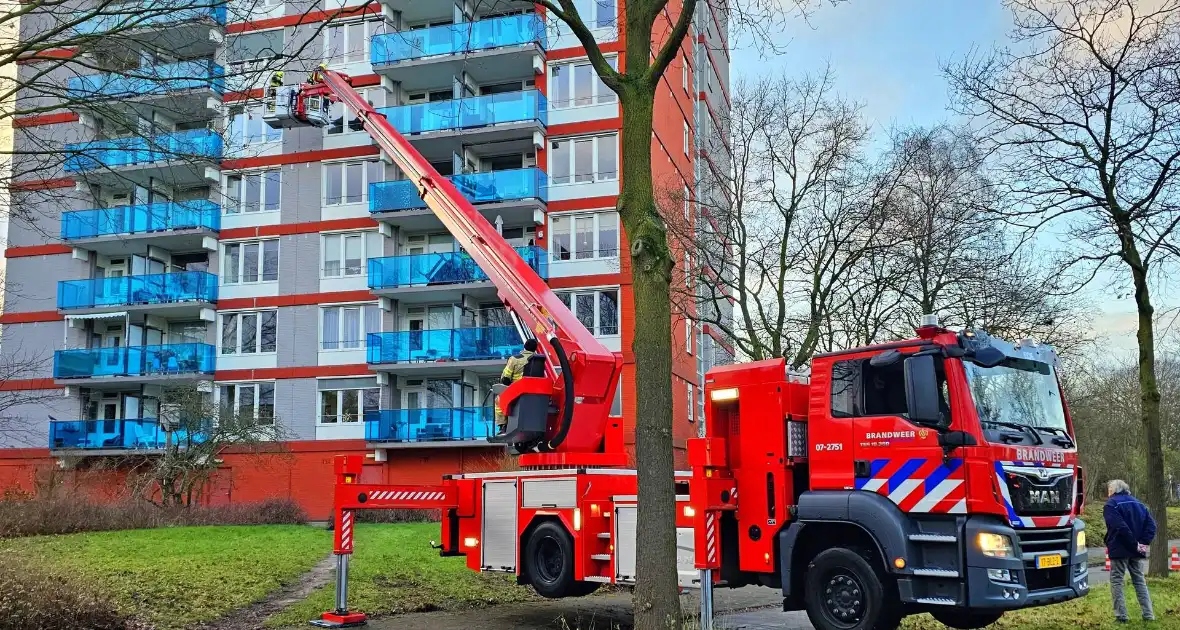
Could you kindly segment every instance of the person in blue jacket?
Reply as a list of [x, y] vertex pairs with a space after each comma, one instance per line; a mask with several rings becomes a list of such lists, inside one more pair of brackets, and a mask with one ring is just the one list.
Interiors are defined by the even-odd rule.
[[1111, 480], [1108, 484], [1108, 498], [1103, 512], [1107, 530], [1105, 542], [1111, 563], [1110, 581], [1115, 618], [1120, 623], [1129, 621], [1124, 595], [1124, 577], [1129, 570], [1144, 621], [1155, 619], [1144, 572], [1148, 548], [1156, 533], [1156, 524], [1148, 508], [1131, 494], [1128, 484], [1121, 480]]

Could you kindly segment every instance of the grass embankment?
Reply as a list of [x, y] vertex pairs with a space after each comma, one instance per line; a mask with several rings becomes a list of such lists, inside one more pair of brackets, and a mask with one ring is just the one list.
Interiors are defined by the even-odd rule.
[[[1165, 579], [1148, 579], [1157, 622], [1149, 623], [1140, 622], [1139, 608], [1130, 583], [1126, 587], [1127, 606], [1132, 620], [1127, 624], [1119, 624], [1114, 622], [1109, 586], [1105, 584], [1095, 585], [1087, 597], [1069, 602], [1007, 613], [1000, 621], [987, 628], [998, 630], [1127, 630], [1138, 628], [1148, 628], [1158, 630], [1172, 630], [1180, 628], [1180, 577], [1175, 576]], [[944, 626], [928, 615], [918, 615], [906, 619], [902, 627], [908, 630], [946, 630]]]
[[[1087, 542], [1090, 547], [1104, 547], [1103, 541], [1106, 533], [1106, 527], [1103, 515], [1104, 502], [1088, 501], [1082, 517], [1086, 524]], [[1165, 539], [1161, 533], [1157, 534], [1157, 543], [1164, 543], [1168, 540], [1180, 539], [1180, 507], [1168, 507], [1168, 516], [1170, 535]]]
[[[467, 569], [464, 558], [440, 558], [428, 543], [439, 536], [439, 524], [407, 524], [389, 525], [361, 524], [356, 527], [355, 549], [350, 566], [349, 591], [349, 607], [374, 615], [441, 610], [469, 609], [536, 598], [531, 590], [515, 585], [514, 576], [477, 573]], [[307, 599], [292, 606], [268, 621], [268, 625], [301, 624], [332, 608], [334, 599], [334, 587], [330, 585], [315, 592]]]
[[34, 537], [0, 541], [0, 559], [7, 552], [110, 597], [122, 613], [132, 614], [160, 628], [178, 628], [198, 622], [211, 620], [262, 598], [299, 577], [331, 552], [331, 534], [320, 528], [292, 525], [270, 525], [262, 526], [216, 526], [131, 530]]

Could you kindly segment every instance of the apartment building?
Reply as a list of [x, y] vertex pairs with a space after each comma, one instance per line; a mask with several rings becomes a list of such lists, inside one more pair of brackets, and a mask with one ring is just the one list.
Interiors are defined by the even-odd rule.
[[[191, 381], [219, 402], [275, 428], [291, 455], [280, 466], [287, 482], [277, 491], [245, 456], [230, 455], [209, 501], [246, 500], [281, 491], [300, 496], [328, 486], [331, 455], [356, 451], [373, 455], [365, 476], [375, 481], [429, 481], [444, 473], [496, 465], [502, 451], [483, 441], [493, 429], [490, 386], [521, 342], [491, 284], [362, 129], [339, 108], [330, 127], [271, 130], [261, 120], [260, 89], [273, 69], [284, 69], [286, 84], [299, 83], [319, 62], [345, 73], [411, 143], [454, 183], [604, 344], [622, 354], [626, 368], [612, 409], [626, 421], [634, 417], [633, 307], [626, 240], [615, 208], [620, 186], [620, 109], [615, 95], [599, 82], [571, 31], [532, 3], [406, 0], [293, 2], [255, 0], [247, 5], [201, 5], [161, 14], [93, 48], [25, 62], [20, 73], [47, 72], [75, 96], [58, 110], [45, 111], [45, 95], [30, 96], [44, 111], [18, 120], [16, 145], [60, 143], [65, 158], [13, 187], [15, 195], [38, 205], [36, 225], [13, 224], [6, 252], [9, 277], [23, 288], [5, 300], [2, 352], [37, 349], [53, 355], [41, 372], [6, 387], [47, 391], [45, 401], [18, 409], [25, 436], [0, 446], [0, 486], [18, 481], [40, 465], [77, 467], [130, 452], [150, 457], [167, 439], [157, 419], [163, 387]], [[725, 15], [702, 2], [691, 34], [658, 91], [652, 152], [657, 186], [685, 187], [685, 218], [702, 223], [700, 170], [729, 168], [719, 142], [729, 98]], [[676, 436], [680, 448], [702, 418], [704, 370], [733, 356], [722, 336], [678, 313], [673, 323]], [[623, 64], [617, 0], [585, 0], [580, 9], [613, 65]], [[101, 35], [110, 18], [89, 20], [78, 27]], [[684, 249], [685, 283], [692, 286], [692, 252]], [[314, 515], [323, 497], [305, 502]]]

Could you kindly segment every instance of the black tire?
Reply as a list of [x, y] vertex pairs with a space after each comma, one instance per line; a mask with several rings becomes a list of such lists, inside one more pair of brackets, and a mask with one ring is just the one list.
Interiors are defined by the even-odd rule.
[[960, 630], [973, 630], [986, 627], [998, 621], [1003, 616], [1003, 611], [974, 611], [952, 610], [932, 610], [932, 615], [936, 620], [945, 625]]
[[560, 525], [550, 520], [535, 527], [526, 542], [523, 562], [533, 587], [540, 596], [553, 599], [560, 598], [575, 594], [577, 583], [574, 578], [574, 548], [572, 539], [566, 530]]
[[820, 553], [808, 564], [804, 592], [808, 617], [817, 630], [892, 630], [897, 627], [902, 615], [896, 596], [878, 571], [863, 557], [854, 550], [834, 547]]

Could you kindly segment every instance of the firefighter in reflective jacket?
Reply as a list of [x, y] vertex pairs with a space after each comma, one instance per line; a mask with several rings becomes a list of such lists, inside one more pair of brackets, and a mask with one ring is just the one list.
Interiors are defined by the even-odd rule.
[[[537, 350], [537, 341], [529, 338], [525, 343], [522, 351], [513, 355], [509, 358], [501, 376], [501, 384], [507, 386], [519, 380], [522, 376], [529, 359]], [[495, 411], [495, 419], [497, 434], [505, 433], [507, 426], [507, 418], [497, 404]]]

